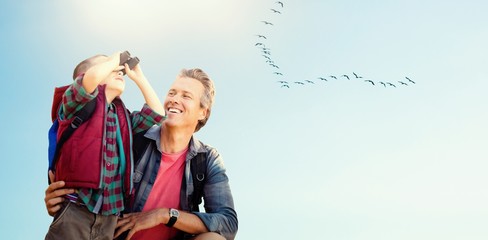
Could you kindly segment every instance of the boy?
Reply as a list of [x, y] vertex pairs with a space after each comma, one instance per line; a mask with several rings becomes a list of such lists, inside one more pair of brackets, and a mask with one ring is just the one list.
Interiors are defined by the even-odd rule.
[[[75, 193], [67, 195], [62, 208], [54, 218], [45, 239], [103, 239], [112, 240], [118, 216], [124, 209], [124, 202], [132, 192], [132, 167], [133, 162], [131, 150], [132, 135], [147, 129], [163, 120], [164, 109], [159, 99], [138, 65], [131, 70], [127, 64], [120, 66], [120, 51], [108, 57], [103, 55], [96, 55], [81, 62], [75, 69], [73, 75], [74, 82], [64, 93], [58, 118], [60, 123], [58, 137], [73, 120], [75, 113], [92, 100], [96, 101], [95, 109], [90, 118], [81, 125], [65, 143], [61, 149], [54, 173], [56, 181], [62, 180], [66, 182], [66, 187], [77, 189]], [[146, 103], [140, 112], [129, 113], [120, 98], [125, 88], [125, 82], [123, 78], [123, 69], [137, 85], [144, 96]]]

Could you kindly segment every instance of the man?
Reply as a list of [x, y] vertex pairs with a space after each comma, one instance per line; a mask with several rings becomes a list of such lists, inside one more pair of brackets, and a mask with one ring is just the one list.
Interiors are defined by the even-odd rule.
[[[136, 189], [131, 206], [133, 213], [126, 214], [118, 220], [115, 237], [128, 230], [127, 239], [183, 239], [190, 237], [197, 240], [206, 239], [234, 239], [237, 232], [238, 222], [229, 185], [222, 158], [215, 149], [202, 143], [193, 137], [193, 133], [197, 131], [204, 126], [210, 115], [215, 93], [213, 83], [201, 69], [183, 69], [172, 85], [164, 102], [167, 118], [161, 126], [154, 126], [144, 134], [144, 138], [151, 143], [147, 146], [138, 144], [138, 138], [134, 137], [136, 161], [134, 182]], [[190, 165], [199, 154], [205, 155], [206, 171], [205, 182], [203, 192], [206, 213], [193, 211], [191, 199], [194, 188]], [[45, 203], [49, 214], [53, 215], [60, 210], [59, 203], [63, 202], [62, 196], [73, 191], [72, 189], [62, 189], [64, 182], [53, 182], [46, 191]]]

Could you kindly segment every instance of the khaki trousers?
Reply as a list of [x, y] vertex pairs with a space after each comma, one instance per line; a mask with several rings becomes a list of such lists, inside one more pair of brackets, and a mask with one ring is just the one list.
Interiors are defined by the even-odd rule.
[[45, 240], [74, 240], [78, 239], [83, 240], [113, 240], [113, 237], [117, 221], [117, 216], [113, 215], [106, 216], [92, 213], [84, 206], [66, 200], [63, 204], [63, 207], [59, 210], [50, 226], [45, 238]]

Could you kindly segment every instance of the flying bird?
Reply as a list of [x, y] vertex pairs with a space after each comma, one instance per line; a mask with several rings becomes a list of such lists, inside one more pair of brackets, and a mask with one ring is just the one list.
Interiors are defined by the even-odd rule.
[[342, 75], [342, 77], [344, 77], [348, 79], [349, 81], [350, 79], [348, 75]]
[[337, 77], [332, 75], [328, 76], [335, 79], [337, 79]]
[[266, 21], [260, 21], [262, 22], [266, 25], [272, 25], [273, 27], [273, 23]]
[[259, 42], [254, 45], [256, 46], [265, 46], [263, 43]]
[[285, 88], [290, 88], [288, 84], [284, 84], [280, 86], [282, 87], [280, 88], [287, 87]]
[[356, 78], [364, 78], [362, 76], [358, 76], [354, 71], [353, 73]]
[[299, 81], [294, 82], [295, 84], [304, 85], [304, 83]]
[[405, 77], [408, 81], [414, 84], [416, 84], [414, 81], [407, 77]]
[[284, 84], [288, 84], [288, 82], [286, 81], [278, 81], [278, 83]]
[[371, 80], [365, 80], [365, 82], [369, 82], [373, 85], [375, 85], [375, 83]]
[[279, 1], [276, 2], [276, 3], [281, 5], [281, 7], [285, 7], [284, 6], [283, 2]]
[[270, 51], [262, 51], [264, 54], [271, 55]]
[[400, 84], [408, 86], [408, 84], [404, 82], [400, 81], [398, 81]]
[[266, 60], [266, 63], [270, 63], [273, 64], [275, 62], [271, 60]]
[[385, 83], [388, 84], [388, 85], [396, 88], [396, 85], [393, 84], [389, 82]]
[[382, 84], [385, 88], [386, 86], [386, 84], [384, 82], [380, 82], [380, 84]]
[[327, 79], [322, 77], [318, 77], [318, 79], [324, 81], [329, 81]]
[[259, 37], [257, 38], [262, 38], [267, 39], [266, 36], [262, 35], [255, 35]]
[[281, 75], [282, 77], [283, 74], [279, 72], [275, 72], [272, 74]]
[[268, 64], [271, 66], [275, 68], [279, 69], [279, 67], [277, 65], [273, 64]]
[[281, 14], [281, 12], [277, 10], [273, 9], [270, 10], [273, 11], [275, 13]]
[[314, 82], [309, 80], [305, 80], [305, 82], [313, 84], [316, 84]]
[[269, 60], [271, 60], [271, 58], [270, 57], [266, 55], [261, 55], [264, 57]]

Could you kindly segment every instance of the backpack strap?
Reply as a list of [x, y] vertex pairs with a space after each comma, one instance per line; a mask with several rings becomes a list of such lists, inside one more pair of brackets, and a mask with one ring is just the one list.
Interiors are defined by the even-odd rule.
[[134, 161], [133, 183], [134, 185], [133, 191], [130, 195], [128, 199], [126, 199], [126, 206], [124, 212], [125, 213], [133, 212], [136, 207], [134, 204], [136, 199], [140, 199], [144, 193], [144, 189], [140, 189], [140, 186], [143, 181], [143, 175], [146, 171], [147, 166], [151, 161], [151, 157], [153, 153], [153, 149], [157, 148], [155, 141], [148, 138], [144, 136], [148, 130], [143, 131], [133, 135], [132, 150]]
[[206, 153], [199, 153], [191, 160], [190, 165], [193, 181], [194, 191], [190, 198], [191, 201], [189, 206], [192, 211], [199, 211], [199, 206], [202, 202], [203, 193], [203, 189], [206, 182], [207, 174], [207, 160]]
[[[134, 166], [137, 166], [143, 155], [146, 151], [149, 146], [153, 141], [149, 139], [144, 136], [148, 130], [147, 130], [140, 132], [133, 135], [132, 148], [134, 160]], [[142, 168], [144, 169], [145, 167], [145, 163]]]

